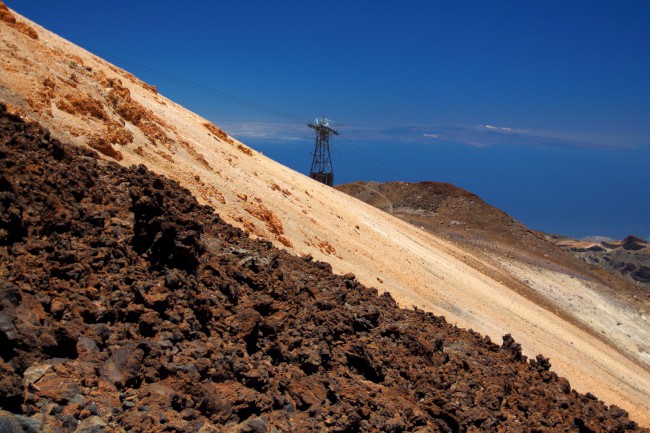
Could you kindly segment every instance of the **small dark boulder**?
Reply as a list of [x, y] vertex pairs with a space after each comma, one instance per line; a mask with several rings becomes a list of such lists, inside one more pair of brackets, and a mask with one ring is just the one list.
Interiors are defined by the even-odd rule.
[[631, 235], [627, 237], [622, 241], [622, 247], [626, 250], [639, 250], [647, 247], [648, 243], [642, 239], [638, 237]]

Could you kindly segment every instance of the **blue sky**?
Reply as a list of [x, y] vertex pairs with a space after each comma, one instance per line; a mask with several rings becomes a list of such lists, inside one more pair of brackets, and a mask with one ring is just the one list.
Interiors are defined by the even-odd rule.
[[[643, 0], [607, 1], [308, 1], [170, 2], [101, 1], [7, 1], [9, 6], [47, 28], [157, 85], [162, 93], [211, 120], [244, 141], [299, 171], [309, 170], [310, 131], [302, 122], [324, 114], [343, 126], [333, 154], [337, 182], [356, 180], [448, 180], [475, 192], [533, 228], [572, 235], [650, 236], [650, 87], [650, 2]], [[261, 110], [215, 94], [221, 92], [274, 109]], [[619, 211], [605, 211], [610, 201]], [[203, 87], [184, 85], [181, 80], [191, 81]], [[521, 193], [532, 200], [516, 200]]]

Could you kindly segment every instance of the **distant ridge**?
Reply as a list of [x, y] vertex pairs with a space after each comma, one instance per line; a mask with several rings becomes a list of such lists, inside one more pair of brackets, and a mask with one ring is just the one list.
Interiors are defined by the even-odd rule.
[[[461, 244], [499, 252], [509, 250], [509, 254], [527, 255], [530, 261], [534, 256], [536, 261], [553, 263], [569, 272], [596, 279], [604, 284], [613, 285], [620, 290], [637, 293], [636, 288], [630, 287], [629, 282], [646, 285], [650, 274], [650, 253], [644, 247], [643, 240], [632, 236], [627, 238], [630, 245], [638, 245], [635, 249], [622, 247], [623, 242], [599, 235], [576, 240], [559, 235], [549, 235], [531, 230], [501, 210], [490, 205], [474, 194], [448, 183], [427, 181], [417, 182], [390, 182], [384, 183], [360, 181], [341, 185], [336, 188], [416, 226], [423, 228]], [[643, 298], [650, 298], [650, 293], [638, 293]]]
[[615, 239], [605, 236], [588, 236], [580, 239], [581, 241], [596, 242], [611, 242], [615, 241]]

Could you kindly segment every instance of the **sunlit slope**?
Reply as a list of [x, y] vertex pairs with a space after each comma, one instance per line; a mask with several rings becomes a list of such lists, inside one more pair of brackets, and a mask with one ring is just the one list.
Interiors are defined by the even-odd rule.
[[[504, 283], [511, 289], [531, 299], [601, 338], [647, 366], [650, 362], [650, 325], [648, 319], [650, 291], [598, 267], [589, 265], [553, 244], [541, 233], [533, 231], [502, 211], [490, 205], [474, 194], [449, 184], [429, 181], [417, 182], [391, 182], [383, 183], [360, 181], [339, 186], [335, 188], [433, 234], [448, 240], [473, 254], [460, 257], [469, 265]], [[640, 239], [627, 248], [637, 248], [642, 255], [645, 243]], [[625, 259], [631, 261], [635, 257], [626, 250]]]
[[17, 15], [17, 22], [12, 22], [4, 12], [0, 28], [0, 98], [11, 110], [45, 125], [61, 140], [95, 148], [109, 159], [125, 165], [140, 164], [176, 180], [189, 189], [202, 201], [215, 207], [223, 218], [256, 236], [263, 237], [298, 254], [329, 262], [337, 273], [354, 273], [361, 282], [391, 293], [400, 304], [430, 310], [461, 326], [474, 329], [499, 342], [503, 334], [511, 333], [530, 357], [540, 352], [550, 358], [554, 369], [568, 378], [577, 390], [592, 392], [609, 403], [614, 403], [630, 411], [634, 418], [646, 425], [650, 424], [650, 378], [647, 370], [622, 352], [513, 291], [504, 284], [467, 264], [469, 253], [361, 202], [320, 184], [267, 158], [228, 136], [209, 122], [157, 93], [155, 88]]

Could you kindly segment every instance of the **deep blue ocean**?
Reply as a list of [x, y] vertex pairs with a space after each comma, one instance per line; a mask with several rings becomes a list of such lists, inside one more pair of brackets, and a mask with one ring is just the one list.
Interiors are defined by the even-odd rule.
[[[389, 144], [384, 142], [364, 143], [332, 140], [332, 157], [336, 185], [359, 180], [384, 182], [396, 180], [414, 182], [426, 180], [448, 182], [477, 194], [488, 203], [501, 209], [533, 229], [580, 238], [588, 236], [607, 236], [617, 240], [631, 234], [645, 238], [650, 237], [650, 149], [603, 149], [568, 147], [551, 147], [547, 148], [506, 145], [475, 147], [459, 144]], [[266, 144], [249, 139], [246, 143], [271, 158], [300, 172], [308, 174], [310, 170], [312, 143], [307, 141], [301, 142]]]

